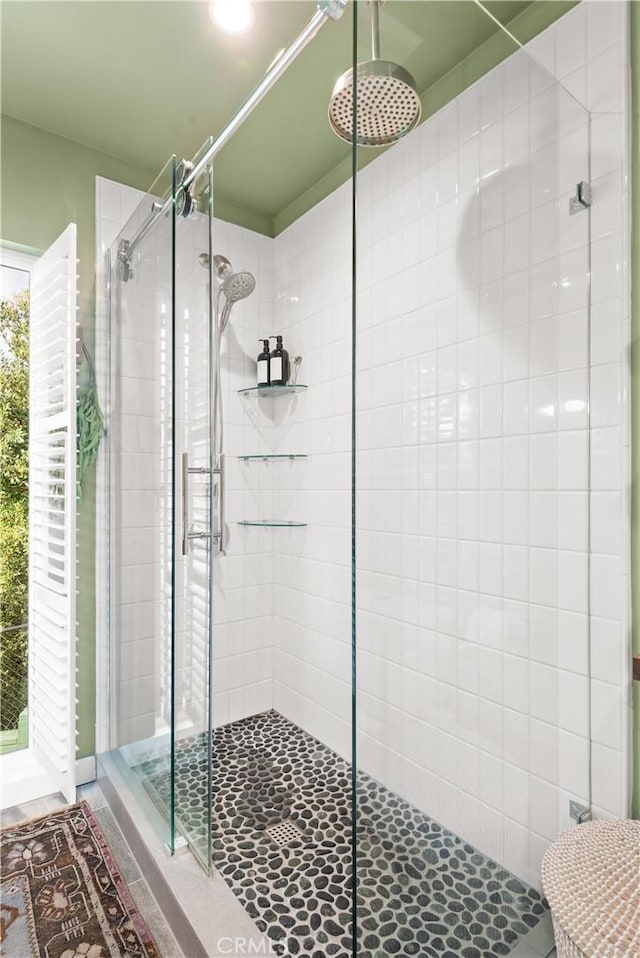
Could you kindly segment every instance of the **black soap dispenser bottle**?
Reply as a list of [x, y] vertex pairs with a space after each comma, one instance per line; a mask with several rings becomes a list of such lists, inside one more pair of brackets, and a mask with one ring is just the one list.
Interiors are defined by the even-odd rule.
[[269, 339], [260, 340], [263, 345], [263, 349], [257, 357], [257, 386], [268, 386], [270, 383], [270, 362]]
[[289, 382], [290, 372], [289, 352], [283, 346], [283, 337], [280, 335], [269, 337], [276, 340], [276, 348], [270, 353], [270, 379], [271, 385], [285, 385]]

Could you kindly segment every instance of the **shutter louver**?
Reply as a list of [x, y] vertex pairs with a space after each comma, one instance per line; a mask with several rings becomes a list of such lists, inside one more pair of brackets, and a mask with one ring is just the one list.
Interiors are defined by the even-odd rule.
[[34, 266], [31, 279], [30, 339], [29, 440], [29, 680], [30, 743], [36, 757], [69, 802], [75, 801], [75, 750], [76, 540], [76, 406], [77, 402], [76, 289], [76, 225], [71, 224]]

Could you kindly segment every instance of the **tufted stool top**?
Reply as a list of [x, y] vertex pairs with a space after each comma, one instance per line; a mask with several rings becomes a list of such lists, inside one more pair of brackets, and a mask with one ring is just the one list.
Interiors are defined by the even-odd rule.
[[556, 938], [568, 939], [566, 952], [561, 941], [557, 941], [559, 955], [564, 953], [583, 955], [587, 958], [640, 958], [640, 821], [622, 820], [588, 822], [568, 830], [546, 851], [542, 863], [542, 885], [552, 913]]

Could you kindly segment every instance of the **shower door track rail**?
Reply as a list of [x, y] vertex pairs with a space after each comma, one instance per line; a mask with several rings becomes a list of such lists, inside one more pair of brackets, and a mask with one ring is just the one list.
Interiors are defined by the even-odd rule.
[[[338, 21], [341, 17], [349, 0], [318, 0], [316, 12], [301, 32], [271, 65], [258, 85], [244, 102], [225, 128], [196, 162], [181, 165], [186, 174], [179, 185], [186, 190], [196, 179], [209, 163], [227, 143], [265, 96], [307, 45], [319, 32], [328, 20]], [[121, 250], [119, 254], [122, 260], [129, 262], [133, 252], [155, 223], [159, 219], [171, 208], [174, 197], [170, 196], [161, 203], [154, 203], [151, 216], [142, 226], [137, 234]]]

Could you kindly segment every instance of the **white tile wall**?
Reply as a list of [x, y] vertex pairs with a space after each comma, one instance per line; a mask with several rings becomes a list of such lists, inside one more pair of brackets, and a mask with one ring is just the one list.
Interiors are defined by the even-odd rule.
[[[628, 814], [629, 643], [628, 186], [628, 4], [586, 0], [528, 46], [533, 60], [519, 52], [368, 167], [358, 178], [357, 421], [358, 765], [536, 885], [542, 852], [568, 821], [568, 798], [590, 799], [598, 816]], [[226, 443], [230, 461], [229, 517], [275, 517], [308, 521], [306, 530], [232, 530], [232, 556], [216, 562], [216, 722], [274, 706], [345, 756], [351, 751], [351, 323], [350, 186], [346, 184], [273, 241], [218, 223], [216, 248], [257, 275], [256, 294], [235, 308], [224, 365]], [[307, 395], [260, 401], [238, 397], [236, 389], [253, 381], [258, 336], [282, 331], [290, 354], [304, 356], [299, 380], [311, 385]], [[580, 178], [593, 182], [590, 262], [587, 215], [568, 217], [568, 200]], [[126, 546], [139, 541], [141, 570], [148, 553], [134, 531], [144, 520], [149, 501], [133, 490], [126, 495], [131, 523]], [[140, 650], [152, 635], [149, 602], [141, 600], [122, 613], [139, 631]], [[232, 455], [262, 452], [308, 453], [306, 462], [235, 463]], [[135, 381], [122, 378], [128, 402], [146, 402]], [[125, 672], [143, 678], [143, 655], [135, 652]], [[119, 224], [116, 190], [103, 227]]]
[[[370, 166], [358, 177], [358, 461], [358, 764], [535, 884], [542, 852], [567, 824], [569, 797], [589, 801], [589, 735], [593, 735], [592, 799], [597, 815], [625, 815], [628, 808], [628, 545], [626, 376], [628, 334], [627, 225], [627, 6], [588, 1], [533, 42], [530, 51], [561, 79], [569, 93], [523, 53], [515, 55]], [[350, 325], [349, 186], [313, 209], [275, 241], [277, 317], [290, 349], [304, 353], [304, 372], [313, 387], [304, 405], [286, 410], [287, 433], [311, 456], [286, 516], [306, 514], [312, 524], [302, 541], [283, 548], [274, 569], [274, 705], [347, 756], [350, 749], [349, 564], [349, 383]], [[593, 181], [591, 323], [589, 330], [589, 216], [568, 216], [568, 199], [580, 178]], [[588, 115], [570, 93], [592, 109], [591, 132]]]
[[[169, 713], [169, 617], [170, 481], [169, 298], [169, 236], [160, 225], [143, 244], [133, 279], [119, 287], [118, 327], [114, 336], [109, 437], [112, 459], [111, 492], [112, 624], [117, 639], [113, 666], [118, 696], [112, 723], [111, 746], [146, 740], [166, 732]], [[271, 480], [258, 470], [249, 478], [236, 456], [269, 451], [272, 428], [268, 417], [257, 432], [241, 407], [236, 390], [254, 380], [258, 332], [271, 333], [272, 291], [272, 241], [216, 220], [214, 227], [215, 248], [227, 255], [236, 269], [250, 269], [258, 279], [254, 297], [235, 305], [221, 357], [226, 430], [229, 556], [214, 559], [214, 720], [218, 725], [271, 706], [271, 537], [244, 538], [235, 523], [240, 518], [270, 515]], [[206, 274], [196, 260], [209, 243], [205, 218], [178, 223], [177, 252], [178, 381], [178, 452], [188, 450], [192, 466], [206, 462], [207, 342]], [[207, 570], [204, 551], [193, 545], [188, 560], [178, 559], [178, 590], [177, 695], [180, 731], [186, 735], [200, 728], [205, 715]], [[139, 192], [98, 177], [96, 194], [98, 269], [103, 270], [103, 255], [133, 213], [143, 218], [149, 201]], [[196, 525], [204, 516], [207, 484], [191, 477], [191, 517]], [[107, 367], [103, 348], [101, 373]]]

